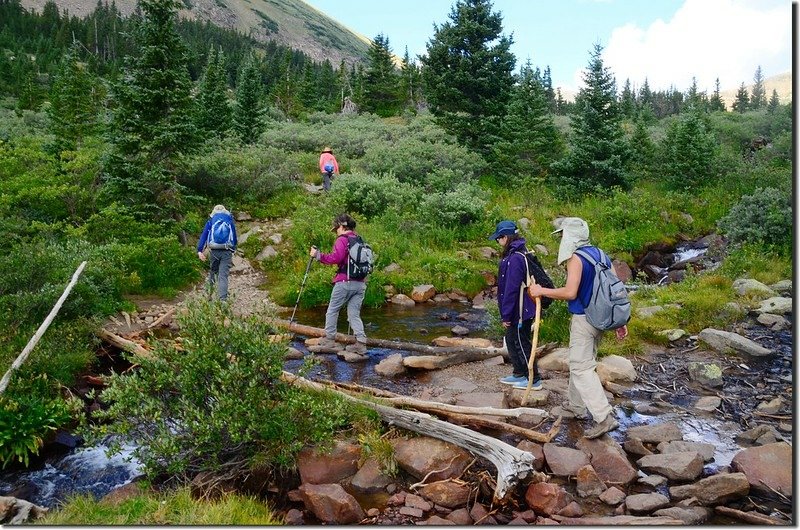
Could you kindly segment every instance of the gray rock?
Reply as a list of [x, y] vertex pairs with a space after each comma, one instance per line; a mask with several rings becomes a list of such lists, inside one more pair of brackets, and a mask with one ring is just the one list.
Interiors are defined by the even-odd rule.
[[268, 245], [256, 256], [256, 260], [261, 261], [274, 258], [274, 257], [278, 256], [278, 252], [270, 245]]
[[451, 328], [451, 332], [455, 335], [460, 336], [464, 336], [469, 334], [470, 330], [467, 328], [463, 326], [458, 325]]
[[377, 460], [373, 458], [369, 458], [359, 469], [350, 481], [352, 487], [364, 493], [376, 493], [381, 491], [392, 482], [391, 478], [383, 473]]
[[654, 315], [659, 312], [665, 309], [661, 306], [650, 306], [646, 307], [640, 307], [635, 310], [638, 317], [643, 318], [648, 318]]
[[699, 453], [705, 462], [709, 462], [714, 459], [715, 445], [707, 443], [687, 441], [681, 441], [662, 442], [656, 447], [660, 453], [664, 454], [684, 452], [689, 452], [693, 451]]
[[279, 244], [282, 242], [283, 238], [282, 234], [278, 233], [276, 233], [271, 235], [270, 234], [269, 238], [275, 245]]
[[637, 373], [631, 361], [623, 357], [616, 355], [608, 355], [600, 360], [596, 367], [597, 374], [600, 378], [602, 383], [611, 382], [635, 382], [637, 378]]
[[545, 459], [553, 474], [557, 476], [573, 476], [577, 475], [579, 469], [589, 464], [589, 458], [584, 452], [579, 450], [561, 446], [551, 443], [546, 443], [543, 448]]
[[777, 439], [781, 436], [773, 426], [762, 424], [741, 433], [736, 436], [736, 440], [742, 443], [756, 444], [757, 440], [761, 439], [766, 435], [771, 435]]
[[530, 225], [530, 219], [526, 218], [527, 217], [523, 217], [519, 219], [518, 218], [517, 224], [520, 228], [527, 231]]
[[375, 367], [375, 372], [380, 375], [386, 377], [394, 377], [402, 374], [406, 372], [406, 369], [403, 364], [401, 354], [397, 353], [389, 356], [381, 360]]
[[703, 523], [708, 520], [712, 512], [708, 508], [700, 507], [671, 507], [667, 508], [663, 508], [654, 512], [653, 515], [661, 517], [668, 517], [682, 521], [685, 525], [698, 525]]
[[658, 334], [664, 336], [671, 342], [679, 340], [687, 335], [686, 331], [682, 329], [666, 329], [668, 330], [659, 331]]
[[676, 500], [680, 500], [694, 497], [701, 505], [710, 506], [729, 503], [728, 502], [748, 495], [750, 487], [747, 477], [744, 473], [724, 473], [707, 477], [693, 484], [674, 486], [669, 489], [670, 496]]
[[384, 268], [383, 271], [387, 273], [401, 272], [402, 270], [401, 266], [398, 264], [393, 262]]
[[763, 356], [770, 355], [772, 351], [743, 336], [730, 332], [706, 328], [700, 332], [699, 339], [706, 343], [713, 349], [722, 353], [741, 353], [756, 356]]
[[540, 244], [537, 244], [533, 247], [537, 255], [546, 256], [550, 255], [548, 250], [545, 246]]
[[769, 328], [774, 331], [781, 331], [791, 327], [791, 322], [787, 320], [784, 316], [771, 314], [772, 313], [760, 313], [756, 320], [761, 324]]
[[774, 290], [781, 294], [785, 295], [789, 295], [793, 292], [793, 287], [792, 280], [782, 280], [769, 286]]
[[623, 491], [613, 485], [612, 487], [610, 487], [599, 496], [599, 499], [606, 504], [613, 506], [615, 506], [621, 503], [625, 500], [626, 495]]
[[398, 305], [402, 307], [412, 307], [416, 305], [413, 299], [403, 294], [396, 294], [391, 299], [391, 303]]
[[623, 447], [627, 453], [636, 456], [644, 456], [649, 455], [654, 453], [647, 448], [646, 448], [640, 439], [630, 437], [623, 443]]
[[708, 388], [721, 388], [723, 385], [722, 370], [717, 364], [700, 362], [690, 362], [687, 366], [690, 380], [695, 381]]
[[668, 479], [662, 476], [654, 474], [652, 474], [645, 477], [639, 479], [637, 482], [643, 484], [651, 486], [656, 488], [665, 484], [668, 482]]
[[779, 315], [784, 315], [792, 312], [792, 299], [785, 297], [773, 297], [763, 301], [759, 307], [755, 311], [758, 313], [769, 313]]
[[682, 433], [679, 427], [673, 423], [658, 423], [660, 424], [638, 426], [628, 429], [627, 434], [629, 438], [637, 438], [643, 442], [648, 443], [658, 443], [684, 439]]
[[739, 296], [743, 296], [749, 292], [752, 292], [756, 294], [767, 296], [774, 296], [776, 292], [764, 284], [754, 279], [741, 278], [734, 281], [732, 286], [733, 288]]
[[649, 513], [655, 510], [665, 507], [669, 505], [669, 499], [665, 496], [659, 493], [649, 493], [645, 494], [639, 494], [629, 495], [625, 500], [626, 508], [632, 513], [636, 514]]
[[784, 402], [782, 398], [779, 396], [767, 402], [761, 402], [757, 407], [757, 411], [767, 414], [777, 414], [783, 406]]
[[569, 371], [569, 363], [568, 358], [569, 352], [569, 348], [558, 348], [540, 359], [539, 359], [538, 364], [539, 370], [552, 370], [565, 372]]
[[713, 412], [720, 406], [722, 401], [720, 397], [714, 396], [703, 396], [696, 402], [695, 407], [696, 409], [708, 412]]
[[647, 455], [637, 461], [638, 466], [646, 471], [658, 473], [672, 480], [694, 480], [702, 473], [703, 467], [703, 458], [696, 452], [681, 452], [677, 453]]

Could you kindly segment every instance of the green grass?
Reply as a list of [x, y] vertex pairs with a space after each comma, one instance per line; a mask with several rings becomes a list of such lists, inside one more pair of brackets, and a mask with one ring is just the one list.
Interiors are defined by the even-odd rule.
[[252, 497], [230, 494], [216, 501], [196, 500], [191, 497], [188, 487], [174, 491], [160, 494], [142, 489], [141, 494], [126, 499], [119, 502], [96, 500], [90, 495], [73, 496], [61, 508], [55, 509], [35, 523], [49, 526], [62, 525], [101, 525], [106, 526], [129, 525], [200, 525], [204, 526], [225, 525], [275, 525], [282, 524], [281, 520], [274, 515], [267, 504]]

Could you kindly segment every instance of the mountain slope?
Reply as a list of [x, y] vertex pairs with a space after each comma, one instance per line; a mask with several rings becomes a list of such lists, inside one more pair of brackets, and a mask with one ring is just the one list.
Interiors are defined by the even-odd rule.
[[[182, 0], [185, 8], [180, 11], [180, 16], [203, 21], [207, 20], [221, 27], [237, 30], [245, 34], [250, 34], [257, 40], [262, 42], [273, 41], [304, 52], [317, 61], [330, 60], [335, 68], [343, 58], [349, 65], [366, 57], [370, 44], [369, 39], [354, 32], [301, 0]], [[97, 2], [84, 0], [54, 0], [62, 13], [65, 9], [71, 15], [82, 17], [92, 12]], [[136, 9], [137, 0], [116, 0], [117, 7], [126, 16]], [[25, 8], [41, 11], [47, 0], [20, 0]]]
[[[781, 104], [789, 104], [792, 100], [792, 71], [777, 75], [765, 78], [763, 82], [765, 88], [767, 100], [772, 96], [773, 89], [777, 91], [778, 97]], [[720, 91], [720, 96], [729, 111], [733, 108], [732, 106], [737, 94], [739, 87]], [[745, 86], [749, 94], [752, 94], [753, 83]]]

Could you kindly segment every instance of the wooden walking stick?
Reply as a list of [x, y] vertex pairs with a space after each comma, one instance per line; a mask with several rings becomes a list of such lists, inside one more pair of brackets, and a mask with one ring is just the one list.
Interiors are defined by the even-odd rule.
[[[533, 371], [534, 364], [538, 342], [538, 337], [541, 318], [541, 297], [534, 297], [536, 307], [535, 312], [535, 316], [533, 328], [532, 345], [530, 357], [528, 361], [528, 383], [525, 392], [521, 401], [521, 406], [525, 406], [531, 390], [534, 376]], [[536, 284], [534, 276], [530, 274], [528, 267], [527, 257], [525, 257], [528, 280], [523, 291], [527, 291], [530, 286]], [[523, 298], [523, 294], [521, 290], [520, 299], [520, 308], [522, 308]]]

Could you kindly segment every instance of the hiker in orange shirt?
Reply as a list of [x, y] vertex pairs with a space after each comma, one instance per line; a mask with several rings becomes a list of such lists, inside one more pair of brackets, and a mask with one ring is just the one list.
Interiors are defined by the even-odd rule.
[[338, 163], [332, 152], [331, 147], [325, 147], [322, 151], [319, 161], [319, 167], [323, 177], [323, 188], [326, 192], [330, 190], [332, 180], [334, 175], [339, 175], [339, 170]]

